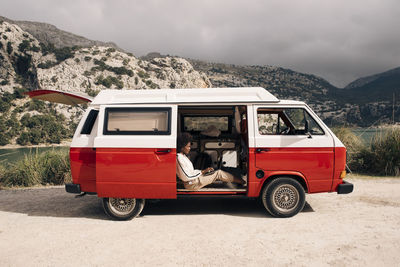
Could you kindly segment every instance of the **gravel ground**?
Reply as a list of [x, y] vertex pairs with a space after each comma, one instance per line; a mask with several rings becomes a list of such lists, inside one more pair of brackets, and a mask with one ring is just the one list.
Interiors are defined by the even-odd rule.
[[363, 179], [353, 178], [348, 180], [355, 184], [355, 192], [349, 195], [325, 194], [307, 195], [307, 203], [303, 212], [287, 220], [270, 217], [255, 200], [242, 198], [202, 198], [154, 201], [147, 203], [140, 217], [130, 221], [120, 222], [109, 220], [103, 211], [100, 200], [95, 196], [76, 198], [59, 187], [0, 191], [0, 266], [45, 266], [64, 265], [68, 266], [87, 265], [171, 266], [178, 265], [208, 266], [213, 265], [236, 266], [388, 266], [398, 266], [400, 261], [400, 179]]

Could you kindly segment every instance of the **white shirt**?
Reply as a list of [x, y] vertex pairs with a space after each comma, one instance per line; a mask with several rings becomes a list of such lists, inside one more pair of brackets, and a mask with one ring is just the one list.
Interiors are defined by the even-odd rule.
[[177, 153], [177, 165], [176, 163], [177, 169], [177, 174], [180, 179], [185, 182], [191, 181], [198, 178], [201, 174], [201, 170], [196, 170], [188, 157], [182, 153]]

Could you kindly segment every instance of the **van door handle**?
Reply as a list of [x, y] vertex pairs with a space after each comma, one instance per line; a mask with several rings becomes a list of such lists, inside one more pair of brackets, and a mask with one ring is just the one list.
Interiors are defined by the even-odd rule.
[[257, 153], [267, 152], [271, 150], [268, 148], [257, 148], [256, 150], [256, 154]]
[[155, 153], [157, 154], [170, 153], [171, 151], [171, 149], [156, 149]]

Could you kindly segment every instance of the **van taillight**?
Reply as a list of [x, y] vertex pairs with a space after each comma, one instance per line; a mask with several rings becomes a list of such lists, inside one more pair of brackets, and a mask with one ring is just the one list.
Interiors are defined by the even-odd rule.
[[338, 178], [344, 179], [345, 178], [347, 173], [346, 170], [344, 170], [340, 173], [340, 177]]

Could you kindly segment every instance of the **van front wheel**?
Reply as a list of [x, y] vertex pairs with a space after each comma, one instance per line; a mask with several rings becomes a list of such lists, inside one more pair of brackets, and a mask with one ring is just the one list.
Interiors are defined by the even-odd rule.
[[265, 208], [272, 216], [279, 217], [291, 217], [303, 210], [305, 203], [305, 193], [303, 188], [300, 183], [295, 180], [290, 178], [282, 177], [274, 180], [263, 189], [261, 195], [262, 202]]
[[103, 206], [106, 214], [112, 218], [118, 220], [128, 220], [134, 218], [140, 214], [144, 207], [145, 201], [144, 199], [126, 198], [103, 198]]

